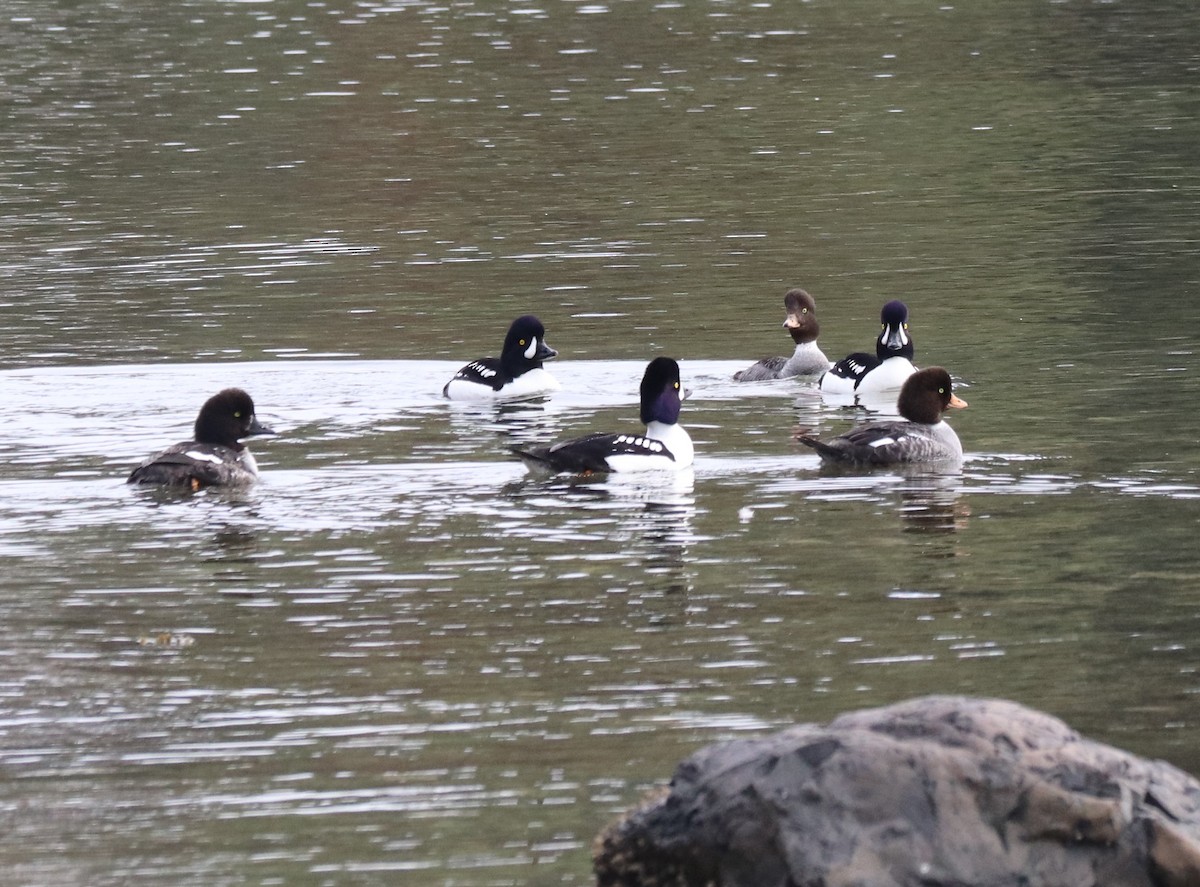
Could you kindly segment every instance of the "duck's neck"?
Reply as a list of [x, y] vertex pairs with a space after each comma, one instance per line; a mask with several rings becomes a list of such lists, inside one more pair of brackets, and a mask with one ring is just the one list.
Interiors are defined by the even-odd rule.
[[781, 371], [780, 375], [801, 375], [822, 373], [830, 367], [831, 363], [814, 341], [797, 344], [792, 355], [787, 361]]

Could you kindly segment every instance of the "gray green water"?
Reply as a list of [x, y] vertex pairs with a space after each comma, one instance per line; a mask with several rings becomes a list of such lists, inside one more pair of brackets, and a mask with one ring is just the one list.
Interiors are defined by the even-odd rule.
[[[6, 4], [1, 20], [0, 389], [0, 864], [13, 884], [588, 884], [592, 835], [700, 744], [935, 691], [1002, 696], [1055, 713], [1094, 737], [1198, 771], [1197, 376], [1199, 12], [1186, 2], [661, 2], [260, 3]], [[920, 364], [948, 366], [972, 407], [952, 418], [968, 453], [961, 475], [829, 474], [791, 441], [797, 425], [835, 434], [858, 418], [795, 382], [739, 387], [730, 374], [761, 355], [784, 352], [781, 294], [799, 284], [815, 295], [830, 355], [868, 347], [882, 300], [907, 301]], [[697, 466], [683, 478], [531, 483], [506, 446], [635, 423], [636, 384], [646, 360], [662, 352], [682, 359]], [[172, 498], [126, 489], [124, 475], [146, 453], [186, 435], [201, 401], [228, 383], [246, 386], [280, 436], [253, 442], [264, 480], [248, 493]], [[546, 321], [564, 392], [536, 409], [499, 410], [446, 404], [439, 387], [459, 364], [496, 350], [509, 319], [530, 310]]]

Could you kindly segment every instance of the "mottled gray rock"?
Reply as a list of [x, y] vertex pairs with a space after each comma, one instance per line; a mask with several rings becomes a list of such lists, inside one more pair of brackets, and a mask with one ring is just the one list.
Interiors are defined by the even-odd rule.
[[597, 884], [607, 887], [1200, 887], [1200, 783], [1180, 770], [1081, 737], [1057, 719], [1007, 701], [954, 697], [927, 697], [883, 708], [845, 714], [827, 725], [801, 725], [763, 739], [732, 741], [703, 749], [679, 765], [670, 788], [626, 815], [597, 838], [594, 855]]

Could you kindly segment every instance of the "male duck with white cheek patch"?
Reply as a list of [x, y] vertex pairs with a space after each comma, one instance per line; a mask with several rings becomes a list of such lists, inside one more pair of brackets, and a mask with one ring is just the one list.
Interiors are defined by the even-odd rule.
[[903, 385], [897, 403], [898, 410], [906, 421], [877, 422], [864, 425], [827, 442], [823, 442], [807, 435], [799, 435], [798, 440], [815, 450], [827, 462], [862, 465], [876, 465], [961, 462], [963, 455], [962, 445], [956, 433], [942, 418], [945, 411], [952, 408], [967, 408], [967, 403], [954, 395], [950, 376], [944, 368], [932, 367], [914, 373]]
[[256, 461], [241, 440], [250, 436], [275, 433], [257, 421], [253, 401], [242, 389], [230, 388], [222, 391], [210, 398], [202, 407], [195, 423], [193, 440], [179, 443], [149, 458], [132, 471], [127, 482], [133, 484], [173, 486], [195, 490], [210, 486], [234, 486], [250, 484], [258, 477]]
[[694, 459], [693, 444], [686, 430], [678, 424], [682, 399], [687, 395], [681, 386], [679, 366], [675, 360], [659, 356], [648, 364], [640, 386], [640, 416], [647, 429], [643, 434], [619, 433], [599, 433], [572, 439], [549, 446], [512, 449], [532, 471], [545, 474], [564, 472], [586, 475], [595, 473], [658, 470], [676, 471], [690, 466]]
[[915, 355], [914, 344], [908, 329], [908, 308], [902, 301], [894, 300], [885, 304], [881, 311], [881, 331], [876, 341], [876, 354], [853, 353], [839, 361], [818, 379], [818, 386], [821, 392], [838, 395], [866, 395], [900, 388], [906, 379], [917, 371], [912, 362]]
[[451, 400], [484, 401], [531, 397], [550, 393], [560, 389], [558, 381], [543, 368], [543, 361], [556, 357], [558, 352], [546, 345], [544, 325], [533, 315], [524, 315], [513, 321], [506, 336], [500, 357], [488, 357], [475, 360], [460, 369], [443, 388], [443, 395]]

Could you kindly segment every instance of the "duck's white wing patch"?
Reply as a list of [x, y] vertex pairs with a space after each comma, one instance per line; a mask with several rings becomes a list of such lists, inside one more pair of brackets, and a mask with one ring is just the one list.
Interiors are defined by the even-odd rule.
[[207, 462], [219, 465], [222, 464], [222, 459], [214, 454], [193, 450], [184, 453], [185, 456], [196, 461]]
[[467, 365], [464, 369], [459, 372], [458, 377], [463, 378], [469, 378], [473, 376], [486, 380], [494, 378], [498, 371], [478, 360]]
[[645, 436], [621, 434], [614, 441], [614, 452], [619, 453], [637, 453], [647, 455], [660, 455], [668, 452], [664, 444], [657, 440]]

